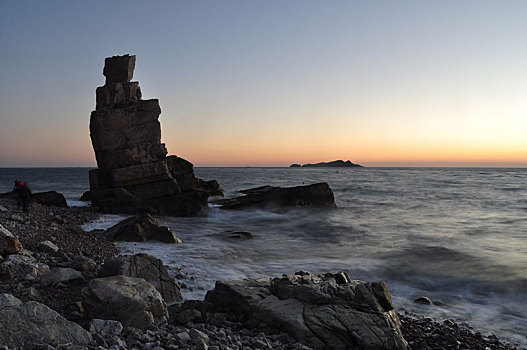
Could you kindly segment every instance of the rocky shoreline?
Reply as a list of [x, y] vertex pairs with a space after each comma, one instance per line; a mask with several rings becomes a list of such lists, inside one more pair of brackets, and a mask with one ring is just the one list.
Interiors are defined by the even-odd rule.
[[[288, 335], [262, 323], [246, 322], [217, 313], [210, 317], [196, 317], [197, 310], [190, 308], [184, 311], [178, 303], [169, 308], [170, 320], [144, 330], [107, 321], [103, 325], [92, 322], [86, 310], [82, 293], [99, 275], [105, 263], [119, 255], [119, 249], [109, 237], [99, 232], [85, 232], [80, 226], [94, 220], [100, 215], [89, 207], [73, 208], [50, 207], [38, 204], [32, 206], [29, 213], [16, 210], [16, 202], [9, 199], [0, 199], [0, 224], [20, 241], [25, 251], [16, 253], [21, 256], [30, 256], [36, 267], [45, 265], [51, 270], [59, 268], [80, 271], [80, 277], [57, 283], [45, 283], [40, 276], [31, 278], [31, 273], [39, 274], [38, 268], [22, 274], [9, 273], [1, 269], [0, 293], [11, 294], [22, 302], [37, 302], [45, 305], [65, 318], [81, 326], [90, 333], [92, 340], [84, 345], [49, 342], [40, 343], [35, 340], [29, 348], [46, 349], [179, 349], [187, 348], [207, 349], [310, 349], [309, 345], [304, 344]], [[406, 314], [399, 314], [402, 334], [412, 349], [516, 349], [512, 345], [502, 342], [495, 336], [485, 336], [448, 320], [441, 322]], [[8, 349], [2, 340], [8, 336], [0, 331], [0, 349]], [[2, 254], [0, 265], [5, 261], [8, 255]]]

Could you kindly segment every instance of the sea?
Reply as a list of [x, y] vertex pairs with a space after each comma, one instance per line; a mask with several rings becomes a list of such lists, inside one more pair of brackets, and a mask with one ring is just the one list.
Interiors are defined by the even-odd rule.
[[[302, 270], [318, 273], [343, 269], [354, 279], [369, 281], [383, 280], [387, 283], [395, 306], [400, 313], [405, 311], [439, 320], [449, 319], [470, 326], [484, 334], [492, 334], [527, 349], [527, 169], [467, 168], [198, 168], [194, 171], [199, 178], [218, 180], [227, 198], [237, 196], [239, 190], [265, 185], [288, 186], [327, 182], [334, 191], [337, 209], [303, 208], [272, 211], [255, 209], [232, 211], [221, 210], [211, 202], [207, 215], [192, 218], [156, 217], [160, 223], [167, 226], [180, 237], [183, 243], [176, 245], [157, 243], [121, 243], [122, 251], [149, 253], [161, 259], [175, 271], [185, 273], [183, 296], [189, 299], [201, 299], [217, 280], [277, 276]], [[72, 206], [88, 205], [78, 199], [89, 187], [88, 168], [2, 168], [0, 172], [0, 192], [10, 191], [15, 179], [27, 181], [34, 192], [55, 190], [64, 194]], [[127, 216], [105, 215], [84, 227], [88, 230], [109, 227]], [[230, 231], [250, 232], [254, 238], [242, 241], [226, 239], [224, 234]], [[418, 304], [413, 301], [422, 295], [431, 298], [433, 305]]]

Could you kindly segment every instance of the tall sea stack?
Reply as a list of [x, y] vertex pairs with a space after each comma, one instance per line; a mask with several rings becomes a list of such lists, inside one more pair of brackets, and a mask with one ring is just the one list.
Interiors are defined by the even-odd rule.
[[102, 211], [127, 213], [148, 212], [155, 214], [182, 216], [190, 216], [195, 215], [207, 206], [207, 199], [210, 192], [220, 190], [216, 181], [205, 182], [195, 177], [192, 163], [176, 156], [167, 156], [167, 150], [161, 140], [161, 128], [158, 119], [161, 112], [158, 99], [142, 100], [139, 83], [132, 80], [136, 57], [132, 55], [106, 57], [103, 73], [106, 78], [106, 85], [96, 88], [96, 110], [91, 113], [90, 124], [90, 134], [98, 168], [89, 172], [90, 186], [90, 197], [93, 205], [98, 206]]

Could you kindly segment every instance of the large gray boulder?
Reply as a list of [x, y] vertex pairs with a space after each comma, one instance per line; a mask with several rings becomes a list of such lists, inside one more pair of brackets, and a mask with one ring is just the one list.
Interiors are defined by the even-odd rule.
[[126, 255], [120, 256], [107, 260], [101, 269], [99, 277], [105, 277], [119, 275], [141, 278], [152, 284], [161, 295], [167, 304], [171, 304], [182, 301], [182, 297], [179, 285], [175, 279], [169, 275], [168, 271], [161, 260], [147, 254], [140, 253], [135, 255]]
[[265, 186], [239, 191], [246, 196], [218, 200], [214, 202], [220, 204], [222, 209], [233, 209], [258, 208], [273, 209], [277, 208], [306, 206], [317, 207], [336, 207], [334, 196], [333, 192], [327, 183], [319, 183], [304, 186], [288, 187], [281, 187]]
[[110, 277], [92, 279], [87, 287], [82, 290], [83, 298], [87, 313], [93, 318], [116, 320], [121, 322], [125, 327], [128, 326], [145, 330], [156, 326], [167, 321], [168, 317], [167, 307], [160, 293], [149, 283], [143, 279], [119, 275]]
[[77, 324], [69, 321], [56, 312], [45, 305], [34, 301], [24, 303], [10, 294], [0, 294], [0, 344], [6, 345], [10, 348], [16, 348], [21, 349], [30, 348], [36, 344], [49, 344], [53, 343], [64, 344], [87, 345], [92, 341], [91, 334]]
[[0, 280], [4, 280], [8, 279], [15, 280], [38, 280], [49, 271], [49, 266], [43, 263], [38, 262], [35, 258], [29, 255], [11, 254], [0, 265]]
[[206, 301], [212, 304], [215, 312], [228, 312], [236, 314], [242, 319], [267, 324], [287, 332], [292, 336], [314, 348], [343, 349], [407, 349], [407, 343], [401, 333], [400, 322], [393, 306], [389, 292], [384, 282], [365, 282], [351, 280], [345, 272], [334, 272], [314, 276], [306, 272], [300, 272], [294, 275], [286, 275], [270, 279], [247, 279], [239, 281], [217, 281], [214, 290], [207, 292]]
[[124, 220], [109, 228], [106, 232], [108, 236], [117, 241], [129, 241], [144, 242], [152, 240], [160, 241], [166, 243], [181, 243], [178, 237], [165, 226], [161, 226], [150, 214], [143, 214], [145, 215], [129, 218]]

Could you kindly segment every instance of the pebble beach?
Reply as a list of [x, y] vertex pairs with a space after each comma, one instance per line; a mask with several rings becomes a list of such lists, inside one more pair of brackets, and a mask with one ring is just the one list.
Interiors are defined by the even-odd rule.
[[[81, 291], [91, 279], [95, 278], [106, 260], [120, 254], [118, 246], [99, 231], [87, 232], [82, 229], [82, 225], [94, 220], [100, 215], [89, 207], [62, 208], [33, 204], [28, 212], [17, 211], [15, 201], [7, 199], [0, 199], [0, 224], [18, 238], [24, 249], [23, 254], [30, 255], [40, 263], [47, 265], [51, 269], [58, 267], [69, 267], [82, 272], [82, 278], [71, 282], [45, 286], [35, 279], [9, 279], [4, 275], [0, 283], [0, 292], [10, 294], [24, 302], [35, 301], [46, 305], [67, 319], [90, 331], [90, 321], [84, 311]], [[185, 322], [171, 320], [154, 329], [143, 331], [126, 326], [119, 334], [107, 334], [105, 338], [96, 332], [92, 332], [93, 344], [80, 347], [73, 344], [34, 344], [32, 348], [59, 349], [181, 349], [185, 348], [232, 349], [310, 349], [309, 344], [305, 344], [282, 332], [263, 326], [246, 325], [226, 318], [203, 323]], [[517, 349], [511, 344], [501, 342], [497, 336], [485, 336], [470, 327], [447, 320], [442, 322], [409, 314], [398, 314], [401, 321], [403, 334], [412, 349]], [[57, 249], [51, 249], [41, 242], [51, 242]], [[3, 256], [0, 262], [7, 258]]]

